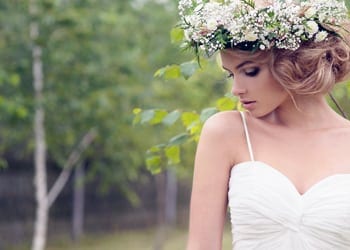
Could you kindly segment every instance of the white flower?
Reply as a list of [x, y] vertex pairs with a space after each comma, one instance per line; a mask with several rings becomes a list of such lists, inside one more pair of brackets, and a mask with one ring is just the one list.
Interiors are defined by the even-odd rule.
[[[238, 0], [179, 0], [179, 12], [181, 20], [180, 26], [184, 29], [185, 34], [184, 41], [188, 46], [194, 46], [198, 47], [208, 55], [225, 48], [225, 44], [231, 44], [235, 46], [241, 43], [251, 42], [253, 46], [261, 50], [269, 49], [272, 47], [294, 50], [298, 48], [303, 41], [312, 40], [315, 42], [323, 41], [328, 36], [327, 27], [330, 27], [336, 32], [335, 27], [340, 25], [347, 20], [347, 11], [343, 1], [335, 0], [315, 0], [311, 1], [291, 0], [254, 0], [255, 4], [254, 10], [246, 1]], [[327, 30], [319, 31], [320, 26]]]
[[322, 41], [327, 37], [328, 33], [329, 32], [323, 31], [321, 31], [317, 33], [314, 40], [316, 42], [320, 42]]
[[212, 18], [213, 19], [209, 19], [207, 22], [207, 28], [210, 30], [215, 30], [217, 27], [217, 22], [216, 20]]
[[244, 37], [246, 39], [244, 40], [251, 41], [255, 41], [259, 38], [258, 37], [255, 33], [250, 31], [251, 32], [246, 33]]
[[325, 21], [327, 17], [326, 13], [320, 13], [318, 17], [320, 22], [324, 22]]
[[199, 6], [198, 4], [194, 10], [195, 14], [197, 12], [200, 12], [201, 8], [202, 9], [204, 5], [203, 4], [199, 4]]
[[311, 7], [307, 9], [304, 14], [306, 18], [310, 18], [314, 16], [316, 13], [316, 8], [312, 7]]
[[307, 21], [305, 27], [306, 30], [310, 35], [314, 35], [317, 31], [318, 33], [318, 24], [314, 21]]
[[185, 31], [184, 29], [184, 34], [185, 40], [190, 41], [191, 39], [191, 32], [190, 31], [186, 29]]
[[295, 27], [297, 31], [295, 32], [295, 36], [299, 37], [305, 32], [304, 27], [303, 25], [298, 25]]
[[264, 8], [273, 4], [273, 1], [271, 0], [255, 0], [255, 7], [258, 8]]

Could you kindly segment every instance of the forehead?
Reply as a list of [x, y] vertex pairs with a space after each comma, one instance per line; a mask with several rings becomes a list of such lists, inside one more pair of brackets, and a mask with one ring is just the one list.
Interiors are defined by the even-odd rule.
[[220, 52], [220, 54], [223, 68], [235, 68], [239, 65], [246, 62], [253, 63], [259, 63], [259, 61], [255, 60], [251, 56], [238, 54], [231, 50], [224, 50]]
[[250, 62], [251, 63], [262, 64], [266, 64], [270, 60], [271, 54], [270, 54], [266, 52], [257, 52], [253, 53], [249, 51], [233, 50], [228, 49], [226, 50], [222, 50], [220, 53], [223, 67], [235, 67], [246, 61]]

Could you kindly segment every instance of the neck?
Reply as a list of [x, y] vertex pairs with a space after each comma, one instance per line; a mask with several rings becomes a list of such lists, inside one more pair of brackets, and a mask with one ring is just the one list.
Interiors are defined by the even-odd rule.
[[265, 117], [267, 121], [285, 126], [289, 128], [297, 129], [302, 130], [306, 130], [328, 128], [338, 126], [340, 121], [344, 122], [344, 119], [337, 114], [328, 104], [324, 96], [322, 95], [317, 95], [313, 96], [295, 96], [295, 103], [290, 99], [287, 101], [277, 109]]

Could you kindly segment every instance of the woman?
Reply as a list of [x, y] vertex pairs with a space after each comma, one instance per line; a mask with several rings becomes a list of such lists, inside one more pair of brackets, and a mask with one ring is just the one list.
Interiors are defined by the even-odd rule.
[[232, 91], [240, 100], [245, 112], [232, 111], [219, 113], [210, 118], [204, 125], [196, 154], [191, 205], [188, 250], [221, 249], [223, 229], [228, 205], [230, 210], [233, 238], [233, 249], [350, 249], [350, 158], [348, 152], [350, 145], [350, 122], [334, 112], [326, 102], [325, 96], [337, 82], [344, 80], [350, 71], [350, 49], [344, 40], [345, 36], [339, 26], [347, 22], [345, 4], [335, 1], [317, 1], [296, 3], [240, 1], [220, 3], [212, 1], [183, 1], [179, 3], [182, 25], [189, 45], [210, 55], [219, 50], [223, 67], [234, 80]]

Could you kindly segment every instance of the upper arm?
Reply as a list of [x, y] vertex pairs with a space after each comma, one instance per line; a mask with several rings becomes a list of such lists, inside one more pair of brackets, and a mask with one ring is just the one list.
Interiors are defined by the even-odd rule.
[[234, 153], [233, 142], [236, 136], [235, 128], [238, 120], [237, 113], [231, 112], [230, 113], [220, 114], [209, 119], [204, 126], [197, 149], [195, 162], [191, 201], [190, 222], [188, 246], [188, 250], [205, 249], [221, 249], [223, 229], [226, 217], [227, 207], [227, 196], [230, 171], [234, 161]]

